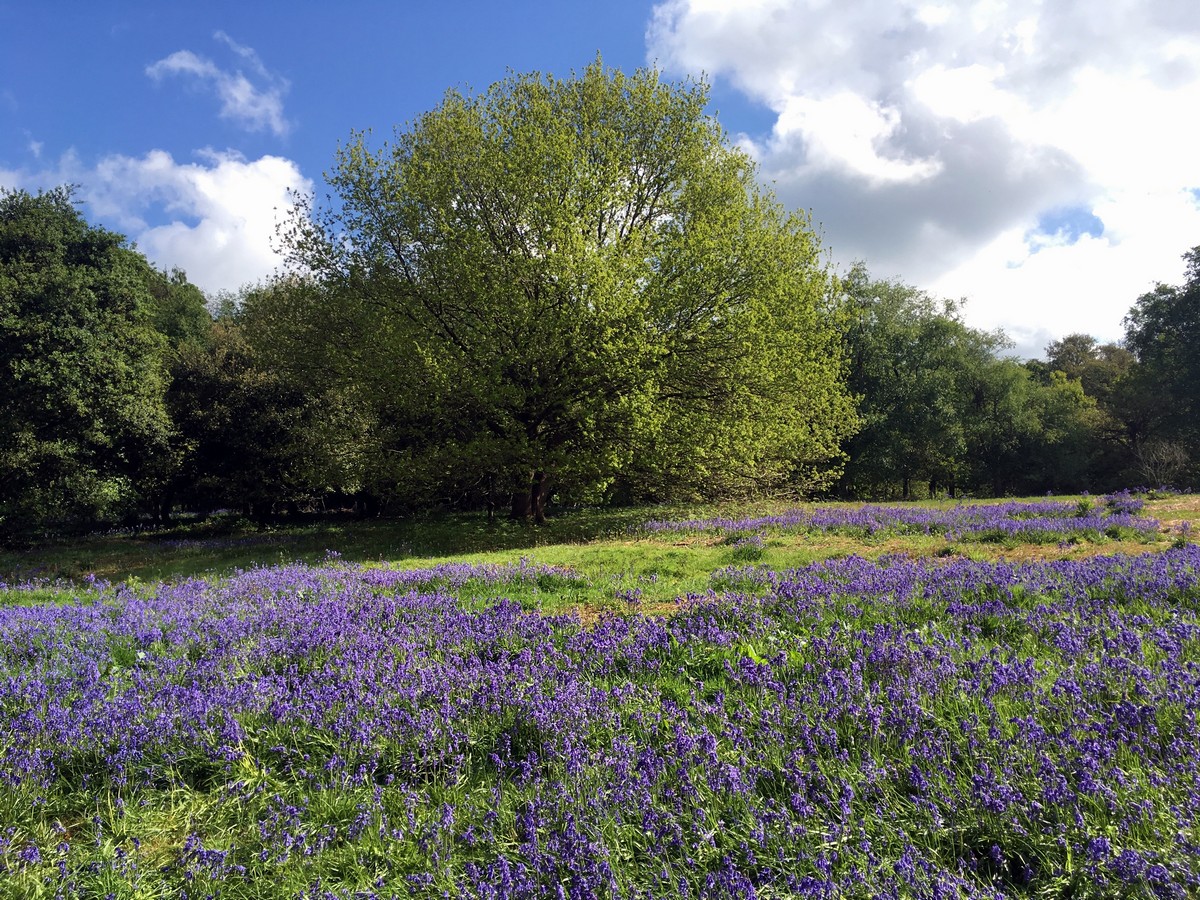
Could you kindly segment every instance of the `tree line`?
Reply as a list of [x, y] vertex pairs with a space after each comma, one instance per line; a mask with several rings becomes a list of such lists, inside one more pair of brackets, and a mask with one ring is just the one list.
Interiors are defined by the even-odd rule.
[[861, 429], [846, 442], [847, 462], [838, 490], [843, 497], [905, 497], [964, 492], [982, 496], [1027, 495], [1049, 492], [1104, 491], [1136, 486], [1191, 485], [1200, 472], [1200, 246], [1187, 253], [1184, 285], [1160, 285], [1135, 300], [1126, 318], [1124, 341], [1104, 343], [1085, 333], [1072, 333], [1046, 346], [1046, 359], [1020, 361], [1005, 354], [1010, 344], [1003, 333], [969, 328], [961, 319], [961, 304], [935, 300], [923, 291], [896, 281], [872, 280], [863, 265], [852, 268], [842, 286], [854, 312], [846, 339], [849, 388], [860, 400]]
[[900, 282], [873, 279], [864, 264], [834, 278], [807, 217], [785, 210], [757, 180], [754, 164], [705, 112], [704, 83], [665, 83], [653, 69], [626, 76], [596, 62], [576, 76], [513, 75], [478, 96], [449, 92], [441, 104], [376, 149], [358, 133], [337, 154], [327, 203], [301, 198], [281, 236], [290, 274], [211, 302], [178, 271], [159, 272], [121, 236], [85, 221], [68, 188], [0, 194], [0, 534], [7, 540], [96, 525], [168, 520], [177, 511], [239, 510], [251, 516], [351, 507], [368, 514], [453, 506], [541, 521], [548, 503], [615, 503], [767, 493], [871, 498], [1080, 490], [1179, 481], [1196, 475], [1200, 329], [1200, 247], [1190, 253], [1185, 285], [1162, 285], [1134, 302], [1121, 345], [1074, 334], [1049, 346], [1047, 362], [1007, 359], [1005, 337], [965, 326], [958, 307]]

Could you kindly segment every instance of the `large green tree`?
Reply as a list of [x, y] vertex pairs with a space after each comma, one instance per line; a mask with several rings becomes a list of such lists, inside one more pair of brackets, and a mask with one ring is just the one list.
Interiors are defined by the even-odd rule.
[[23, 191], [0, 192], [0, 535], [12, 536], [69, 524], [110, 520], [133, 510], [140, 497], [140, 479], [166, 450], [169, 428], [163, 400], [165, 338], [152, 326], [154, 271], [118, 234], [88, 224], [73, 204], [69, 188], [33, 194]]
[[[1136, 356], [1138, 364], [1128, 380], [1127, 392], [1142, 400], [1136, 406], [1143, 413], [1131, 425], [1132, 439], [1146, 478], [1161, 477], [1164, 471], [1173, 471], [1175, 477], [1193, 477], [1200, 473], [1200, 245], [1183, 255], [1186, 263], [1185, 280], [1181, 286], [1158, 284], [1155, 289], [1139, 297], [1126, 318], [1126, 345]], [[1165, 467], [1154, 457], [1174, 456], [1178, 464]]]
[[901, 498], [909, 499], [915, 483], [928, 482], [931, 492], [941, 485], [953, 492], [966, 480], [968, 439], [973, 428], [966, 411], [974, 373], [989, 365], [1000, 342], [999, 336], [969, 329], [961, 320], [954, 302], [938, 301], [920, 289], [896, 280], [872, 279], [864, 264], [859, 263], [843, 278], [843, 289], [855, 320], [847, 332], [850, 361], [850, 386], [859, 399], [864, 428], [847, 445], [850, 458], [842, 488], [853, 495], [888, 496], [898, 489]]
[[839, 471], [839, 440], [854, 426], [853, 410], [844, 389], [831, 282], [807, 219], [787, 212], [756, 183], [754, 166], [705, 112], [708, 91], [702, 83], [667, 84], [652, 69], [625, 76], [596, 61], [576, 77], [513, 75], [478, 96], [449, 92], [442, 103], [376, 151], [358, 134], [340, 151], [330, 179], [337, 201], [320, 210], [302, 202], [285, 237], [293, 260], [323, 282], [314, 300], [350, 304], [348, 318], [313, 310], [314, 321], [348, 320], [358, 331], [340, 336], [361, 364], [348, 374], [359, 384], [386, 393], [400, 434], [422, 436], [391, 449], [450, 480], [491, 479], [512, 497], [513, 515], [540, 518], [552, 483], [594, 492], [619, 479], [643, 495], [688, 489], [726, 492], [769, 484], [822, 485]]
[[[843, 493], [856, 496], [908, 498], [927, 485], [931, 495], [944, 487], [953, 495], [960, 489], [991, 495], [1087, 487], [1098, 416], [1095, 401], [1085, 395], [1078, 380], [1044, 366], [1036, 379], [1029, 368], [999, 355], [1008, 344], [1004, 334], [973, 329], [962, 321], [957, 303], [937, 300], [922, 290], [899, 281], [873, 279], [862, 263], [855, 265], [842, 281], [847, 306], [855, 315], [847, 334], [850, 386], [859, 399], [863, 427], [847, 444], [849, 462], [841, 486]], [[1083, 357], [1095, 349], [1090, 339], [1069, 342]]]

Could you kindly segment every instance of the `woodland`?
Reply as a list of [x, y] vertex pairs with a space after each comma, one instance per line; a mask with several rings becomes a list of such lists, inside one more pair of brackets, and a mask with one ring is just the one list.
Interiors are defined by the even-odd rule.
[[370, 517], [452, 508], [542, 523], [549, 508], [747, 497], [870, 499], [997, 497], [1191, 484], [1200, 472], [1200, 247], [1187, 251], [1185, 280], [1130, 299], [1123, 340], [1106, 344], [1081, 331], [1050, 343], [1045, 359], [1017, 360], [1005, 335], [966, 325], [962, 301], [943, 300], [900, 280], [874, 277], [864, 261], [839, 276], [830, 269], [808, 216], [784, 209], [758, 180], [754, 164], [709, 115], [704, 83], [666, 83], [653, 70], [624, 75], [595, 64], [568, 79], [516, 74], [473, 97], [450, 91], [441, 104], [379, 146], [357, 133], [336, 154], [326, 202], [301, 197], [280, 232], [284, 274], [234, 293], [208, 298], [180, 270], [159, 271], [121, 235], [86, 220], [71, 186], [0, 193], [0, 539], [15, 544], [52, 533], [165, 524], [174, 517], [228, 510], [256, 519], [353, 511]]

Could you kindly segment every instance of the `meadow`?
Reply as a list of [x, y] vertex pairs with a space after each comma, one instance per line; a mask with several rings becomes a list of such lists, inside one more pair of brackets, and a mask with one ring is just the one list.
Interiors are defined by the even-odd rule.
[[1121, 494], [994, 503], [647, 510], [568, 516], [540, 531], [452, 519], [421, 526], [108, 536], [0, 561], [0, 807], [0, 897], [380, 898], [1186, 897], [1200, 895], [1200, 549], [1191, 539], [1199, 498]]

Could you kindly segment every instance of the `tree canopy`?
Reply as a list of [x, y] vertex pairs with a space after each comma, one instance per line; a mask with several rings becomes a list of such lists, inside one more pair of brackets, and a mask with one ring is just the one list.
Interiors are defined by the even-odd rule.
[[968, 327], [960, 307], [897, 280], [874, 279], [860, 263], [841, 279], [832, 276], [807, 216], [784, 210], [710, 115], [703, 82], [667, 83], [652, 69], [625, 76], [597, 61], [576, 76], [512, 75], [480, 94], [447, 93], [441, 104], [374, 148], [369, 134], [356, 134], [337, 152], [328, 203], [301, 197], [282, 235], [291, 273], [209, 302], [180, 270], [158, 271], [120, 235], [85, 221], [68, 186], [40, 193], [0, 190], [0, 541], [190, 510], [234, 509], [257, 519], [288, 511], [509, 507], [514, 518], [541, 520], [550, 496], [567, 503], [738, 496], [769, 491], [799, 496], [835, 487], [845, 497], [876, 498], [962, 492], [984, 495], [1188, 483], [1200, 470], [1200, 246], [1189, 252], [1183, 285], [1160, 285], [1135, 300], [1120, 344], [1076, 332], [1049, 344], [1046, 361], [1005, 359], [1006, 336]]
[[[1184, 284], [1178, 286], [1161, 284], [1137, 299], [1126, 319], [1126, 345], [1137, 358], [1139, 368], [1131, 380], [1130, 389], [1139, 395], [1134, 405], [1145, 414], [1135, 435], [1135, 448], [1147, 476], [1169, 472], [1175, 477], [1200, 474], [1200, 311], [1200, 245], [1183, 255], [1186, 265]], [[1161, 460], [1170, 457], [1175, 464], [1163, 467]]]
[[[842, 281], [853, 322], [846, 333], [850, 359], [849, 386], [859, 399], [863, 428], [847, 442], [849, 462], [840, 488], [850, 496], [911, 496], [917, 483], [934, 493], [941, 489], [999, 495], [1010, 491], [1029, 492], [1086, 484], [1097, 417], [1094, 400], [1063, 373], [1046, 371], [1039, 380], [1029, 368], [999, 355], [1007, 345], [1003, 333], [976, 330], [963, 323], [957, 303], [936, 300], [920, 289], [896, 280], [872, 279], [863, 264], [856, 264]], [[1081, 354], [1094, 350], [1095, 340], [1083, 335], [1065, 344]]]
[[615, 485], [649, 496], [685, 489], [729, 490], [789, 482], [810, 487], [826, 483], [840, 468], [839, 442], [855, 421], [843, 384], [832, 284], [807, 219], [787, 212], [755, 180], [755, 167], [705, 112], [705, 85], [664, 83], [653, 69], [626, 77], [597, 61], [573, 78], [514, 74], [478, 96], [455, 92], [377, 151], [359, 134], [340, 150], [330, 178], [337, 202], [321, 209], [302, 201], [285, 237], [293, 262], [318, 280], [323, 290], [311, 292], [313, 322], [348, 321], [359, 365], [351, 375], [368, 393], [384, 393], [393, 418], [422, 439], [391, 448], [457, 478], [488, 478], [513, 498], [513, 514], [538, 516], [551, 483], [591, 492]]
[[170, 429], [164, 406], [163, 359], [167, 343], [150, 322], [156, 304], [150, 290], [157, 273], [117, 234], [89, 225], [73, 204], [70, 189], [61, 188], [33, 195], [23, 191], [0, 192], [0, 384], [0, 534], [117, 516], [134, 507], [139, 497], [139, 481], [153, 471], [152, 459], [165, 451]]

